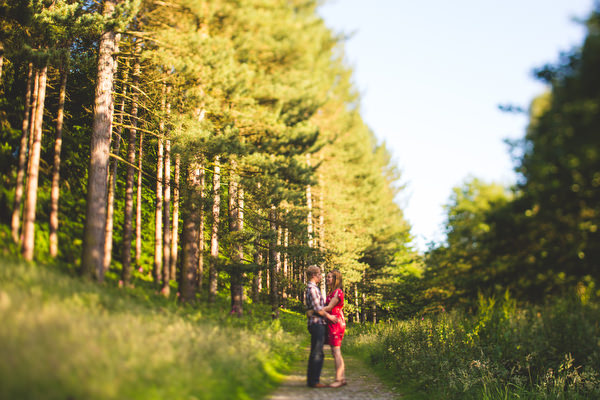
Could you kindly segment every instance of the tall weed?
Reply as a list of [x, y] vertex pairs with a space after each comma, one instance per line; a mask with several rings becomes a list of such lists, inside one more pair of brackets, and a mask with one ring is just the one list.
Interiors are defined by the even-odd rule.
[[600, 309], [598, 299], [575, 297], [562, 297], [544, 306], [519, 307], [507, 292], [502, 299], [480, 297], [476, 315], [458, 311], [400, 321], [395, 321], [358, 327], [354, 326], [349, 331], [345, 349], [361, 355], [375, 365], [394, 371], [394, 379], [399, 384], [439, 398], [503, 399], [508, 398], [600, 398], [600, 326]]

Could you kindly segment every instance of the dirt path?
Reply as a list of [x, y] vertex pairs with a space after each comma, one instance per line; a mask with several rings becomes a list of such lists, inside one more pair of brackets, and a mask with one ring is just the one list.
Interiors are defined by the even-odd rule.
[[[291, 400], [352, 399], [363, 400], [380, 399], [384, 400], [401, 398], [401, 394], [388, 387], [358, 359], [345, 355], [347, 385], [339, 388], [332, 388], [314, 389], [306, 386], [306, 369], [309, 349], [306, 349], [306, 357], [301, 362], [297, 363], [287, 378], [277, 390], [266, 398], [270, 400]], [[320, 383], [328, 384], [334, 381], [334, 362], [328, 345], [324, 347], [326, 356]]]

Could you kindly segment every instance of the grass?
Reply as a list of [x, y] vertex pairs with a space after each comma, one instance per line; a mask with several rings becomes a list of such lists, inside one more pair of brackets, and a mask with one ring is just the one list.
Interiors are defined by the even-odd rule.
[[386, 376], [403, 389], [407, 398], [483, 399], [579, 399], [600, 398], [600, 302], [581, 297], [564, 297], [540, 307], [529, 306], [519, 307], [507, 296], [501, 300], [480, 298], [479, 311], [475, 316], [458, 311], [409, 320], [351, 327], [346, 342], [346, 350], [360, 356], [380, 370], [387, 370]]
[[[304, 315], [281, 309], [281, 319], [272, 322], [269, 306], [246, 304], [244, 318], [229, 317], [227, 296], [220, 297], [215, 304], [181, 305], [174, 296], [167, 299], [159, 295], [139, 275], [133, 288], [118, 288], [116, 275], [103, 285], [82, 280], [68, 266], [27, 264], [0, 258], [0, 399], [254, 399], [262, 397], [278, 384], [294, 361], [303, 358], [307, 337]], [[354, 325], [348, 330], [343, 350], [363, 358], [408, 398], [483, 399], [600, 399], [600, 303], [592, 289], [579, 288], [578, 296], [560, 298], [544, 306], [518, 306], [508, 295], [503, 299], [481, 298], [476, 316], [457, 311], [420, 318], [369, 325]]]
[[119, 289], [113, 284], [98, 285], [70, 275], [61, 267], [29, 265], [0, 259], [0, 399], [252, 399], [261, 397], [282, 379], [281, 373], [302, 353], [298, 350], [302, 344], [296, 333], [304, 332], [304, 321], [299, 314], [284, 312], [280, 321], [271, 321], [269, 309], [259, 305], [248, 305], [246, 318], [227, 317], [225, 299], [221, 299], [214, 307], [180, 305], [173, 299], [165, 299], [144, 288]]

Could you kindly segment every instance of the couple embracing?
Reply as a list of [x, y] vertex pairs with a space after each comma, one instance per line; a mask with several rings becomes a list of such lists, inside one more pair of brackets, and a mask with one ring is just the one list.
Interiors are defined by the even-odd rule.
[[[307, 308], [308, 328], [311, 338], [311, 346], [307, 374], [307, 385], [316, 388], [333, 387], [337, 388], [346, 385], [344, 361], [341, 352], [341, 344], [346, 327], [343, 312], [344, 297], [342, 289], [342, 277], [339, 271], [333, 270], [327, 274], [326, 281], [329, 294], [325, 300], [318, 286], [322, 278], [320, 268], [313, 265], [307, 268], [306, 273], [308, 282], [305, 296]], [[336, 380], [328, 386], [319, 382], [324, 359], [323, 345], [327, 342], [331, 347], [336, 369]]]

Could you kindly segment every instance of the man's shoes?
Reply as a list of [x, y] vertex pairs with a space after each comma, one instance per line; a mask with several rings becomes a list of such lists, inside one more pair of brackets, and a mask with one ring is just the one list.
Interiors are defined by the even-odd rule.
[[326, 388], [330, 386], [321, 383], [317, 383], [314, 385], [310, 387], [315, 388]]

